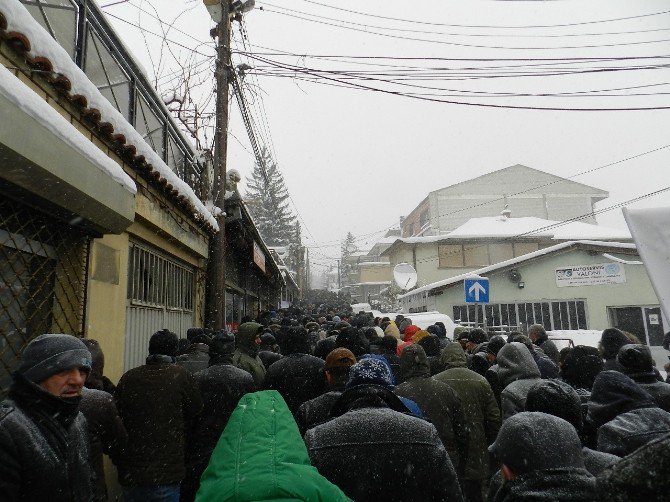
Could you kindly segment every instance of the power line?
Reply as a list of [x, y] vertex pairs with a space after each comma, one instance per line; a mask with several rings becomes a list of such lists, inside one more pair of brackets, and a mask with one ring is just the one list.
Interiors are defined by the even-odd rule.
[[549, 25], [518, 25], [512, 26], [490, 25], [477, 25], [451, 24], [421, 21], [412, 20], [368, 13], [342, 8], [312, 0], [303, 0], [304, 2], [348, 13], [371, 17], [415, 24], [452, 27], [475, 28], [517, 29], [540, 28], [551, 28], [576, 26], [605, 23], [656, 16], [670, 13], [670, 10], [646, 14], [631, 16], [609, 19]]
[[[524, 194], [532, 191], [547, 187], [565, 180], [569, 180], [607, 168], [617, 165], [661, 151], [670, 148], [670, 144], [666, 144], [628, 157], [586, 170], [578, 172], [569, 176], [545, 183], [507, 195], [507, 197], [511, 197]], [[435, 218], [439, 218], [478, 208], [484, 206], [498, 202], [505, 202], [505, 196], [495, 199], [489, 200], [462, 208], [437, 215]], [[375, 234], [383, 232], [395, 227], [397, 222], [380, 230], [355, 236], [357, 241]], [[322, 244], [336, 243], [340, 241], [328, 241]]]
[[338, 18], [334, 18], [308, 12], [292, 9], [266, 2], [262, 4], [275, 8], [292, 13], [304, 15], [320, 19], [359, 26], [366, 28], [370, 28], [410, 33], [414, 33], [462, 37], [507, 38], [555, 38], [589, 36], [605, 36], [635, 34], [665, 31], [670, 30], [670, 28], [656, 28], [644, 30], [637, 30], [613, 32], [581, 33], [553, 34], [541, 33], [543, 34], [522, 34], [518, 33], [506, 34], [458, 33], [438, 31], [401, 28], [386, 26], [371, 25], [368, 23], [361, 23]]
[[578, 49], [616, 47], [668, 42], [670, 39], [664, 39], [647, 41], [625, 42], [621, 42], [606, 44], [567, 46], [528, 47], [518, 46], [499, 46], [472, 44], [448, 41], [396, 35], [358, 28], [335, 23], [328, 22], [270, 9], [263, 9], [263, 12], [268, 12], [291, 18], [319, 24], [362, 33], [372, 35], [395, 39], [436, 44], [459, 47], [478, 48], [510, 50], [555, 50]]
[[606, 108], [586, 107], [581, 108], [569, 107], [533, 106], [513, 105], [509, 105], [475, 102], [469, 102], [441, 99], [436, 97], [422, 96], [415, 95], [393, 90], [379, 88], [354, 82], [346, 81], [323, 74], [317, 70], [288, 65], [256, 56], [249, 56], [254, 59], [281, 68], [291, 70], [309, 75], [315, 77], [347, 85], [356, 89], [386, 94], [413, 99], [446, 104], [491, 108], [524, 110], [547, 111], [601, 112], [612, 111], [638, 111], [661, 110], [670, 109], [670, 106], [624, 107], [610, 107]]

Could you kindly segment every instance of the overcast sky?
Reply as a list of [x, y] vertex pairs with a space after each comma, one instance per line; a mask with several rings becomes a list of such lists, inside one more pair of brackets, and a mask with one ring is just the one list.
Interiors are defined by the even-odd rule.
[[[490, 108], [432, 102], [367, 90], [349, 89], [297, 80], [283, 70], [280, 78], [269, 65], [235, 54], [234, 63], [248, 62], [254, 68], [244, 80], [263, 141], [271, 145], [303, 224], [314, 268], [325, 265], [340, 253], [338, 243], [349, 230], [360, 239], [361, 248], [370, 247], [383, 231], [411, 211], [430, 191], [518, 163], [561, 176], [569, 176], [670, 144], [670, 110], [579, 112]], [[360, 2], [348, 0], [290, 0], [257, 1], [257, 8], [245, 16], [249, 50], [282, 64], [331, 71], [399, 71], [395, 68], [342, 62], [341, 56], [381, 56], [386, 59], [352, 59], [348, 61], [422, 67], [448, 67], [469, 79], [402, 82], [471, 92], [545, 94], [639, 87], [635, 90], [609, 91], [600, 94], [654, 94], [645, 96], [464, 97], [462, 92], [396, 87], [375, 80], [357, 81], [357, 85], [407, 92], [442, 94], [438, 99], [473, 103], [554, 108], [631, 108], [670, 107], [670, 84], [670, 73], [670, 48], [670, 13], [653, 15], [670, 9], [667, 1], [538, 1], [476, 2], [429, 0], [418, 2], [383, 0]], [[669, 186], [669, 148], [573, 179], [609, 191], [611, 196], [596, 207], [602, 208]], [[563, 75], [472, 79], [472, 75], [498, 75], [503, 71], [539, 71], [535, 68], [470, 70], [474, 67], [533, 64], [538, 62], [411, 60], [399, 58], [501, 59], [576, 58], [617, 58], [667, 56], [663, 58], [565, 64], [541, 67], [582, 69], [645, 66], [654, 68]], [[201, 1], [152, 0], [159, 18], [168, 23], [187, 8], [173, 25], [191, 36], [172, 30], [167, 38], [190, 48], [198, 45], [192, 37], [210, 44], [198, 48], [197, 61], [214, 52], [208, 34], [212, 24]], [[246, 175], [252, 170], [253, 156], [236, 104], [232, 104], [229, 150], [228, 165]], [[109, 18], [152, 76], [161, 40], [145, 32], [148, 50], [137, 27]], [[153, 12], [149, 1], [132, 0], [103, 9], [149, 31], [160, 32], [160, 23], [137, 8]], [[171, 42], [162, 75], [174, 70], [173, 56], [185, 59], [187, 50]], [[619, 209], [597, 216], [602, 225], [625, 226]], [[669, 205], [670, 191], [638, 203], [634, 207]], [[345, 12], [326, 5], [382, 16], [434, 24], [418, 24]], [[277, 52], [331, 56], [327, 59], [278, 56]], [[237, 25], [233, 49], [243, 49]], [[492, 206], [492, 215], [503, 209]]]

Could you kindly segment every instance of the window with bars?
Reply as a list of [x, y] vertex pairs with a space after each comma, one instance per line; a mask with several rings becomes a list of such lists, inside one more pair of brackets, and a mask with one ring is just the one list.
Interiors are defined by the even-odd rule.
[[5, 394], [11, 382], [11, 373], [18, 365], [21, 352], [30, 341], [41, 334], [53, 332], [70, 334], [81, 336], [83, 331], [83, 315], [85, 291], [86, 261], [89, 237], [75, 228], [60, 222], [20, 203], [9, 199], [0, 194], [0, 396]]
[[541, 324], [547, 330], [568, 330], [587, 329], [585, 300], [580, 300], [515, 303], [476, 305], [457, 305], [453, 307], [454, 322], [481, 325], [485, 317], [487, 327], [497, 327], [517, 329], [534, 324]]
[[193, 311], [194, 305], [194, 270], [167, 258], [158, 253], [136, 244], [131, 244], [129, 252], [129, 274], [127, 298], [132, 304], [164, 308], [171, 310]]

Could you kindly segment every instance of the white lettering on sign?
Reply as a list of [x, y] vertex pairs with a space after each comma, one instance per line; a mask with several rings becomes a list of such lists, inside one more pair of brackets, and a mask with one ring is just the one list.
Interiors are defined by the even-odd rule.
[[556, 268], [555, 273], [557, 287], [565, 287], [586, 286], [616, 284], [626, 283], [625, 271], [623, 265], [618, 263], [605, 263], [600, 264], [577, 266], [571, 266]]

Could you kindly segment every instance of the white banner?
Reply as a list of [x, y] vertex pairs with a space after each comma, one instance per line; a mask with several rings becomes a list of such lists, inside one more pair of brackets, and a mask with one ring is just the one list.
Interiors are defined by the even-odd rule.
[[666, 321], [670, 322], [670, 252], [670, 207], [663, 208], [635, 209], [623, 208], [623, 213], [657, 296]]
[[556, 268], [555, 273], [557, 287], [568, 287], [619, 284], [626, 282], [625, 272], [623, 264], [615, 263], [611, 263], [571, 266]]

